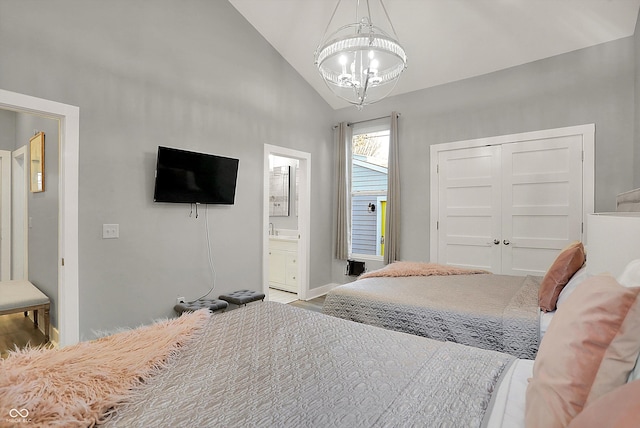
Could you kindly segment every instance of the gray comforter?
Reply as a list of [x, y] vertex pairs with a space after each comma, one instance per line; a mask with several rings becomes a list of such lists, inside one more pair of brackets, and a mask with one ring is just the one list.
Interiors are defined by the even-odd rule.
[[514, 358], [508, 355], [455, 344], [440, 342], [351, 322], [276, 303], [264, 302], [213, 316], [202, 340], [181, 352], [166, 370], [151, 380], [131, 403], [122, 406], [107, 426], [130, 427], [327, 427], [424, 426], [472, 427], [480, 425], [499, 376]]
[[363, 323], [440, 340], [451, 341], [481, 348], [506, 352], [523, 359], [534, 359], [539, 345], [539, 324], [538, 291], [541, 278], [487, 274], [475, 275], [423, 276], [392, 278], [366, 278], [336, 288], [327, 295], [323, 308], [325, 314]]

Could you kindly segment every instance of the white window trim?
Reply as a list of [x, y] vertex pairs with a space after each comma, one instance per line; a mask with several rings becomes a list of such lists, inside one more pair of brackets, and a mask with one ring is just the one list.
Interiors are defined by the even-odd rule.
[[355, 259], [359, 261], [383, 261], [385, 257], [381, 256], [377, 256], [365, 254], [351, 253], [349, 255], [350, 260], [351, 259]]
[[[366, 124], [359, 124], [353, 125], [353, 129], [352, 138], [358, 135], [375, 133], [385, 131], [390, 132], [390, 126], [388, 118], [381, 118], [381, 119], [367, 122]], [[362, 254], [349, 252], [349, 258], [364, 261], [384, 261], [384, 256], [378, 255]], [[355, 191], [351, 190], [350, 195], [351, 201], [355, 195], [361, 196], [366, 195], [378, 196], [378, 200], [383, 197], [385, 201], [387, 197], [385, 190], [385, 195], [380, 195], [380, 191]], [[380, 252], [379, 244], [380, 228], [380, 211], [377, 212], [376, 243], [376, 253]], [[353, 162], [353, 156], [352, 154], [351, 162]], [[350, 219], [352, 222], [351, 213], [350, 215]]]

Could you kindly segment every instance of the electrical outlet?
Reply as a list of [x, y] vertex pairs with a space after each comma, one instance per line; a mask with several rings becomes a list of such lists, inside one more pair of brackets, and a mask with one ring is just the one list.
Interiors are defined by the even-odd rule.
[[119, 238], [119, 224], [103, 224], [103, 239], [115, 239]]
[[184, 303], [185, 302], [185, 298], [183, 297], [177, 297], [176, 300], [176, 304]]

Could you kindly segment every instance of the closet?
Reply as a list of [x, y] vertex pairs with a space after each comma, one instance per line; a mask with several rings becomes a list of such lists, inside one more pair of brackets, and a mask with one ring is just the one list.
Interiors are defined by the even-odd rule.
[[444, 264], [485, 269], [494, 273], [514, 275], [543, 275], [562, 248], [574, 241], [583, 239], [583, 226], [585, 215], [593, 210], [593, 159], [594, 125], [574, 127], [434, 145], [431, 149], [431, 261]]

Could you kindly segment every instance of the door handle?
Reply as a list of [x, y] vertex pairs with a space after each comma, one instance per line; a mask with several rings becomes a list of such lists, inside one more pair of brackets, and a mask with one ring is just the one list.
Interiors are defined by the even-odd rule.
[[500, 244], [500, 240], [498, 239], [494, 239], [493, 243], [496, 245], [499, 245]]
[[503, 243], [505, 245], [509, 245], [510, 243], [510, 241], [508, 240], [504, 240]]

